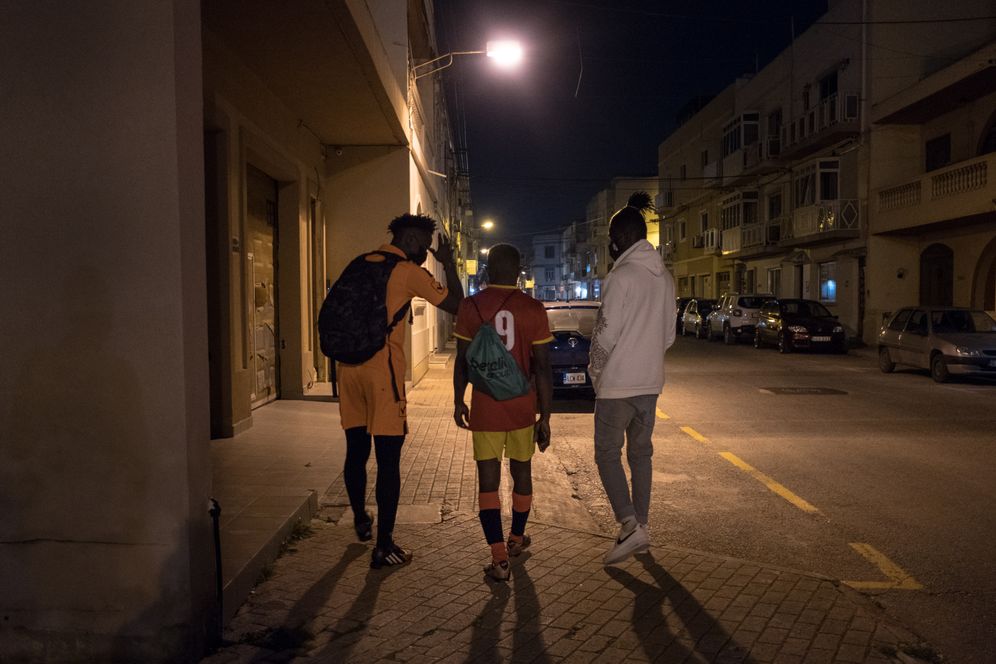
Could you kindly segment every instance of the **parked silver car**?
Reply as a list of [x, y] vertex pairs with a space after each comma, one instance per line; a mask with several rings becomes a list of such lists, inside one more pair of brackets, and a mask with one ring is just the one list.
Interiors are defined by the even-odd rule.
[[679, 332], [682, 336], [689, 334], [693, 334], [698, 338], [705, 338], [706, 334], [706, 319], [708, 315], [716, 306], [718, 300], [702, 298], [696, 298], [688, 302], [680, 319]]
[[982, 375], [996, 377], [996, 322], [986, 312], [952, 307], [911, 307], [900, 309], [881, 330], [878, 337], [879, 367], [885, 373], [892, 372], [897, 364], [927, 369], [936, 382], [945, 382], [953, 375]]
[[727, 344], [734, 344], [741, 338], [753, 339], [760, 309], [766, 301], [774, 297], [770, 295], [754, 294], [727, 293], [722, 296], [715, 309], [708, 315], [706, 325], [706, 335], [709, 340], [720, 338]]

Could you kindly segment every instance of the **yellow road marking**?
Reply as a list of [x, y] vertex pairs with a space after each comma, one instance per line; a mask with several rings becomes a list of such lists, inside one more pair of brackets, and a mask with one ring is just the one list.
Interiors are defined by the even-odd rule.
[[657, 417], [663, 420], [667, 420], [671, 418], [670, 417], [660, 409], [658, 408], [657, 407], [656, 412]]
[[878, 567], [890, 581], [844, 581], [845, 584], [856, 589], [885, 589], [908, 590], [919, 590], [924, 587], [910, 575], [883, 554], [867, 543], [850, 543], [851, 547], [867, 560]]
[[734, 465], [748, 473], [763, 484], [770, 490], [803, 511], [809, 513], [820, 513], [819, 509], [795, 494], [783, 485], [753, 467], [735, 455], [729, 452], [719, 452], [721, 456]]
[[694, 429], [690, 427], [686, 426], [681, 426], [681, 430], [689, 436], [699, 442], [706, 444], [710, 441]]

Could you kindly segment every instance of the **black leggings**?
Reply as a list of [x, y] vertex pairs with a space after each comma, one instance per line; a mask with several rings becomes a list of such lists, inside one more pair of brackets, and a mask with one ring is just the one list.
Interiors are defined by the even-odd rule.
[[[405, 435], [393, 436], [378, 435], [373, 437], [377, 466], [377, 472], [375, 493], [378, 510], [377, 535], [377, 546], [386, 547], [392, 543], [392, 535], [395, 523], [400, 493], [400, 457]], [[365, 520], [365, 506], [367, 477], [366, 466], [371, 452], [371, 437], [365, 426], [346, 429], [347, 450], [344, 471], [344, 481], [354, 515], [354, 520]]]

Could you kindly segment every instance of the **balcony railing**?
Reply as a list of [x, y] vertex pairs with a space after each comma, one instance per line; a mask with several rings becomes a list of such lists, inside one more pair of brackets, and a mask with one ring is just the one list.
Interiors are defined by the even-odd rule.
[[822, 100], [815, 106], [793, 121], [782, 126], [781, 147], [789, 147], [809, 139], [832, 127], [842, 123], [857, 120], [859, 112], [859, 95], [852, 93], [843, 94], [835, 93]]
[[876, 199], [877, 209], [873, 232], [880, 232], [938, 222], [948, 219], [977, 215], [991, 210], [992, 200], [989, 171], [996, 169], [996, 154], [989, 154], [949, 166], [923, 175], [917, 180], [878, 190]]
[[921, 196], [921, 185], [920, 180], [916, 182], [905, 184], [880, 191], [878, 196], [879, 210], [884, 211], [899, 209], [920, 204]]
[[743, 238], [742, 227], [736, 225], [735, 227], [723, 230], [721, 236], [721, 253], [726, 254], [733, 253], [741, 250], [743, 246], [742, 242]]
[[761, 223], [743, 225], [743, 230], [742, 247], [745, 249], [764, 245], [766, 241], [765, 234], [765, 224]]
[[986, 160], [979, 160], [938, 174], [931, 177], [931, 197], [935, 199], [958, 194], [986, 187], [988, 166]]
[[840, 199], [829, 201], [823, 201], [813, 205], [796, 209], [793, 213], [792, 222], [792, 232], [795, 239], [837, 231], [859, 231], [859, 205], [857, 199]]

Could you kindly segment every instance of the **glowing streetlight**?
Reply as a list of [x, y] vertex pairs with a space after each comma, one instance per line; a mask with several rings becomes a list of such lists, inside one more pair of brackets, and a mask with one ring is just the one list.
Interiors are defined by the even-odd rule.
[[493, 229], [495, 225], [493, 221], [491, 220], [485, 220], [481, 225], [482, 229], [487, 230], [491, 230]]
[[460, 51], [451, 52], [412, 67], [415, 80], [442, 70], [452, 65], [455, 56], [472, 55], [485, 55], [489, 58], [498, 66], [504, 69], [514, 68], [523, 58], [523, 49], [517, 41], [509, 40], [487, 41], [486, 50]]
[[486, 55], [494, 61], [497, 66], [504, 68], [510, 68], [516, 66], [523, 59], [523, 50], [521, 46], [517, 41], [507, 40], [497, 40], [487, 42], [487, 48]]
[[489, 251], [489, 249], [487, 248], [484, 248], [480, 249], [480, 254], [483, 255], [488, 255]]

